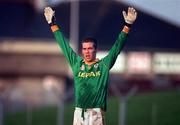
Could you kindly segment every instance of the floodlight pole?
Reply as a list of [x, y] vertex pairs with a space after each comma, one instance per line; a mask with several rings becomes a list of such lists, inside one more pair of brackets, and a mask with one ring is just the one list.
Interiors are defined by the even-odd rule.
[[64, 115], [65, 109], [65, 104], [67, 99], [73, 95], [73, 90], [71, 89], [67, 91], [65, 91], [64, 95], [59, 95], [60, 98], [62, 98], [60, 102], [59, 100], [58, 109], [57, 121], [58, 119], [57, 124], [58, 125], [64, 125], [65, 124], [64, 121], [64, 117], [65, 113]]
[[[77, 52], [78, 52], [78, 48], [79, 34], [79, 0], [70, 0], [70, 39], [71, 45], [74, 51]], [[57, 124], [60, 125], [64, 125], [64, 110], [65, 106], [64, 108], [65, 101], [69, 96], [68, 92], [67, 94], [66, 92], [62, 100], [62, 102], [59, 102], [58, 109], [58, 120]]]
[[111, 84], [111, 86], [115, 94], [115, 95], [119, 97], [119, 125], [125, 125], [126, 117], [126, 107], [128, 99], [134, 95], [136, 94], [134, 93], [136, 93], [138, 89], [137, 86], [132, 87], [128, 92], [126, 95], [124, 95], [120, 92], [119, 91], [115, 85], [113, 84]]
[[[57, 125], [64, 125], [64, 107], [65, 101], [65, 97], [60, 97], [63, 99], [59, 100], [58, 107], [58, 113], [57, 118], [58, 122], [57, 120]], [[63, 95], [66, 96], [66, 93]], [[62, 96], [61, 94], [59, 97]]]
[[137, 91], [137, 87], [135, 86], [131, 88], [126, 95], [123, 95], [119, 94], [121, 95], [120, 100], [121, 98], [121, 103], [119, 103], [119, 115], [120, 113], [119, 117], [120, 121], [119, 120], [119, 125], [125, 125], [126, 117], [126, 111], [127, 107], [126, 109], [128, 99], [134, 95], [135, 95], [136, 91]]
[[157, 105], [154, 101], [152, 104], [152, 119], [151, 122], [152, 120], [152, 125], [157, 125]]
[[78, 50], [79, 33], [79, 0], [71, 0], [70, 9], [70, 41], [72, 44], [74, 51], [77, 52]]
[[0, 125], [3, 125], [4, 115], [4, 111], [3, 108], [4, 110], [3, 105], [3, 99], [0, 94]]
[[31, 103], [27, 103], [27, 123], [28, 125], [32, 125], [32, 110]]

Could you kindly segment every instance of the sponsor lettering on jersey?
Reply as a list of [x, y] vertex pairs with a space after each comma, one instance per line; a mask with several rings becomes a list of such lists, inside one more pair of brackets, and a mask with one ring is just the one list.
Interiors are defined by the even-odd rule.
[[78, 73], [78, 77], [85, 78], [93, 77], [97, 77], [101, 75], [101, 72], [99, 71], [95, 71], [97, 72], [80, 72]]

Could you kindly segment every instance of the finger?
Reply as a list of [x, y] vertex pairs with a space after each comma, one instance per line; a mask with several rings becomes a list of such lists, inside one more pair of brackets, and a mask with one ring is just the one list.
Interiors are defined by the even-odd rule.
[[137, 17], [137, 12], [134, 13], [135, 17]]
[[128, 9], [127, 13], [130, 13], [131, 11], [131, 7], [128, 7]]
[[49, 10], [49, 7], [46, 7], [44, 10], [44, 12], [47, 12], [45, 13], [49, 12], [50, 8]]
[[50, 12], [53, 11], [51, 7], [46, 7], [45, 10]]
[[132, 9], [132, 10], [135, 15], [136, 11], [133, 7]]
[[44, 12], [48, 11], [47, 10], [47, 7], [45, 7]]
[[45, 7], [44, 11], [45, 9], [46, 11], [50, 9], [50, 7]]
[[134, 11], [133, 7], [130, 7], [130, 11], [129, 11], [132, 15], [134, 12]]

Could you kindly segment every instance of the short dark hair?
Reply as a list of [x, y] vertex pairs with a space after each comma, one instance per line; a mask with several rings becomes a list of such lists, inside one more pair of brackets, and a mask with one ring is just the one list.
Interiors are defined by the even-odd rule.
[[83, 43], [92, 42], [94, 46], [95, 49], [97, 49], [97, 40], [95, 38], [91, 37], [87, 37], [83, 39], [81, 43], [81, 47]]

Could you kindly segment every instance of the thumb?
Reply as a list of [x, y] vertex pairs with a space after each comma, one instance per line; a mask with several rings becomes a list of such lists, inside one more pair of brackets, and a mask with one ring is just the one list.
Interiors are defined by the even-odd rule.
[[122, 11], [122, 12], [124, 19], [126, 19], [126, 15], [127, 16], [125, 11]]

